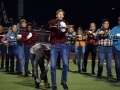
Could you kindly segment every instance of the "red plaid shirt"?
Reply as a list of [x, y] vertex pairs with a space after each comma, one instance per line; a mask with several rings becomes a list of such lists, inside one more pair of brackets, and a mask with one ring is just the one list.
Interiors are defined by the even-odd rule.
[[[61, 30], [56, 27], [57, 28], [50, 28], [51, 32], [50, 38], [50, 42], [53, 44], [58, 43], [65, 43], [66, 41], [66, 35], [65, 35], [67, 31], [67, 30], [66, 28], [66, 32], [62, 32]], [[48, 22], [47, 26], [49, 29], [50, 25], [58, 25], [61, 21], [60, 21], [56, 19], [52, 19], [52, 20]], [[66, 21], [63, 20], [62, 19], [63, 23], [64, 21], [67, 26], [68, 24]]]
[[26, 30], [26, 32], [25, 30], [22, 34], [22, 42], [24, 43], [24, 47], [25, 46], [33, 44], [33, 46], [36, 42], [36, 32], [33, 30], [31, 31], [32, 35], [33, 36], [29, 39], [27, 39], [27, 37], [29, 33], [30, 32]]
[[[94, 35], [90, 34], [88, 34], [87, 41], [88, 45], [89, 44], [97, 45], [97, 41]], [[90, 30], [85, 30], [84, 34], [85, 33], [86, 33]]]
[[[0, 36], [0, 43], [2, 43], [1, 40], [3, 37], [4, 36]], [[5, 32], [1, 32], [0, 35], [5, 35]]]

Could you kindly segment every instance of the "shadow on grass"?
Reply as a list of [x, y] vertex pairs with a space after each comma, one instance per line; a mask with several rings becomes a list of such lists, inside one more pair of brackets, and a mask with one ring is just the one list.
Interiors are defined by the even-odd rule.
[[34, 88], [36, 90], [50, 90], [50, 88], [46, 88], [41, 86], [39, 89], [33, 87], [36, 87], [34, 86], [35, 84], [34, 83], [22, 82], [12, 82], [15, 84], [22, 85], [20, 86], [25, 86], [26, 88], [26, 86]]
[[85, 76], [90, 77], [94, 77], [95, 81], [103, 81], [110, 84], [112, 86], [117, 87], [115, 86], [120, 87], [120, 83], [118, 83], [116, 82], [116, 78], [109, 78], [105, 76], [97, 77], [97, 75], [95, 76], [93, 76], [89, 73], [83, 73], [84, 76], [87, 77]]

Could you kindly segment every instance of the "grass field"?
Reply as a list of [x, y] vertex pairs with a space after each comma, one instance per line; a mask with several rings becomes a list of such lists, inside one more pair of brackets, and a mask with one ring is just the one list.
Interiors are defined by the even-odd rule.
[[[68, 73], [68, 81], [67, 83], [69, 87], [69, 90], [120, 90], [120, 84], [115, 83], [115, 75], [116, 77], [115, 70], [114, 62], [113, 60], [112, 66], [112, 70], [114, 77], [114, 79], [110, 80], [107, 79], [106, 74], [106, 64], [104, 64], [103, 78], [99, 79], [96, 77], [94, 77], [90, 75], [91, 71], [91, 62], [88, 63], [88, 64], [87, 72], [89, 72], [85, 74], [81, 74], [77, 73], [77, 66], [72, 63], [74, 62], [70, 62], [70, 69], [73, 71], [69, 72]], [[31, 76], [30, 74], [30, 77], [26, 77], [15, 75], [17, 74], [12, 74], [5, 72], [4, 73], [4, 69], [0, 69], [0, 90], [37, 90], [37, 89], [34, 88], [34, 80]], [[60, 85], [61, 75], [61, 70], [57, 70], [57, 78], [58, 90], [63, 90], [62, 86]], [[50, 90], [52, 89], [47, 89], [43, 87], [40, 87], [42, 88], [38, 90], [42, 90]], [[51, 81], [50, 76], [50, 72], [48, 72], [48, 77], [50, 83]], [[96, 68], [95, 72], [97, 73], [97, 60], [96, 63]]]

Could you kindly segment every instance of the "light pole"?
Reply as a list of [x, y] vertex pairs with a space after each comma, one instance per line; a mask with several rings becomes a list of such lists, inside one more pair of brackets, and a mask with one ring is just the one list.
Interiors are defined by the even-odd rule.
[[25, 16], [24, 15], [24, 4], [23, 0], [18, 0], [17, 5], [18, 3], [18, 20], [22, 18], [21, 17]]

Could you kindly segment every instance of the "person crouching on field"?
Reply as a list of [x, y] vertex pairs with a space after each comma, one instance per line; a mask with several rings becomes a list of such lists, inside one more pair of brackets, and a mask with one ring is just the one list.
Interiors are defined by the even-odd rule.
[[32, 73], [33, 71], [33, 66], [34, 60], [32, 59], [32, 55], [30, 53], [30, 49], [34, 44], [35, 46], [36, 40], [36, 33], [33, 29], [33, 25], [30, 23], [28, 23], [26, 27], [26, 29], [27, 30], [23, 31], [22, 36], [22, 41], [24, 45], [25, 61], [25, 66], [24, 64], [25, 72], [25, 77], [28, 77], [29, 71], [28, 73], [28, 68], [29, 58], [29, 56], [32, 64]]
[[[46, 61], [49, 62], [50, 56], [50, 51], [49, 47], [45, 46], [47, 45], [39, 44], [35, 44], [37, 45], [32, 46], [30, 50], [30, 53], [33, 55], [34, 59], [34, 72], [35, 86], [36, 84], [35, 88], [39, 88], [39, 84], [41, 80], [44, 80], [44, 84], [48, 89], [50, 86], [50, 84], [48, 82], [47, 73], [48, 69], [45, 69], [44, 64], [44, 59], [48, 60]], [[41, 74], [40, 77], [41, 77], [39, 80], [38, 71], [38, 64], [39, 65], [41, 70]]]
[[[78, 28], [77, 33], [74, 39], [75, 39], [75, 47], [76, 45], [75, 49], [77, 50], [75, 50], [77, 62], [78, 68], [78, 72], [82, 73], [81, 72], [81, 62], [80, 64], [81, 60], [81, 56], [83, 61], [84, 59], [85, 47], [87, 38], [88, 37], [84, 36], [82, 32], [83, 32], [81, 28]], [[82, 69], [84, 69], [84, 65], [82, 62]]]

